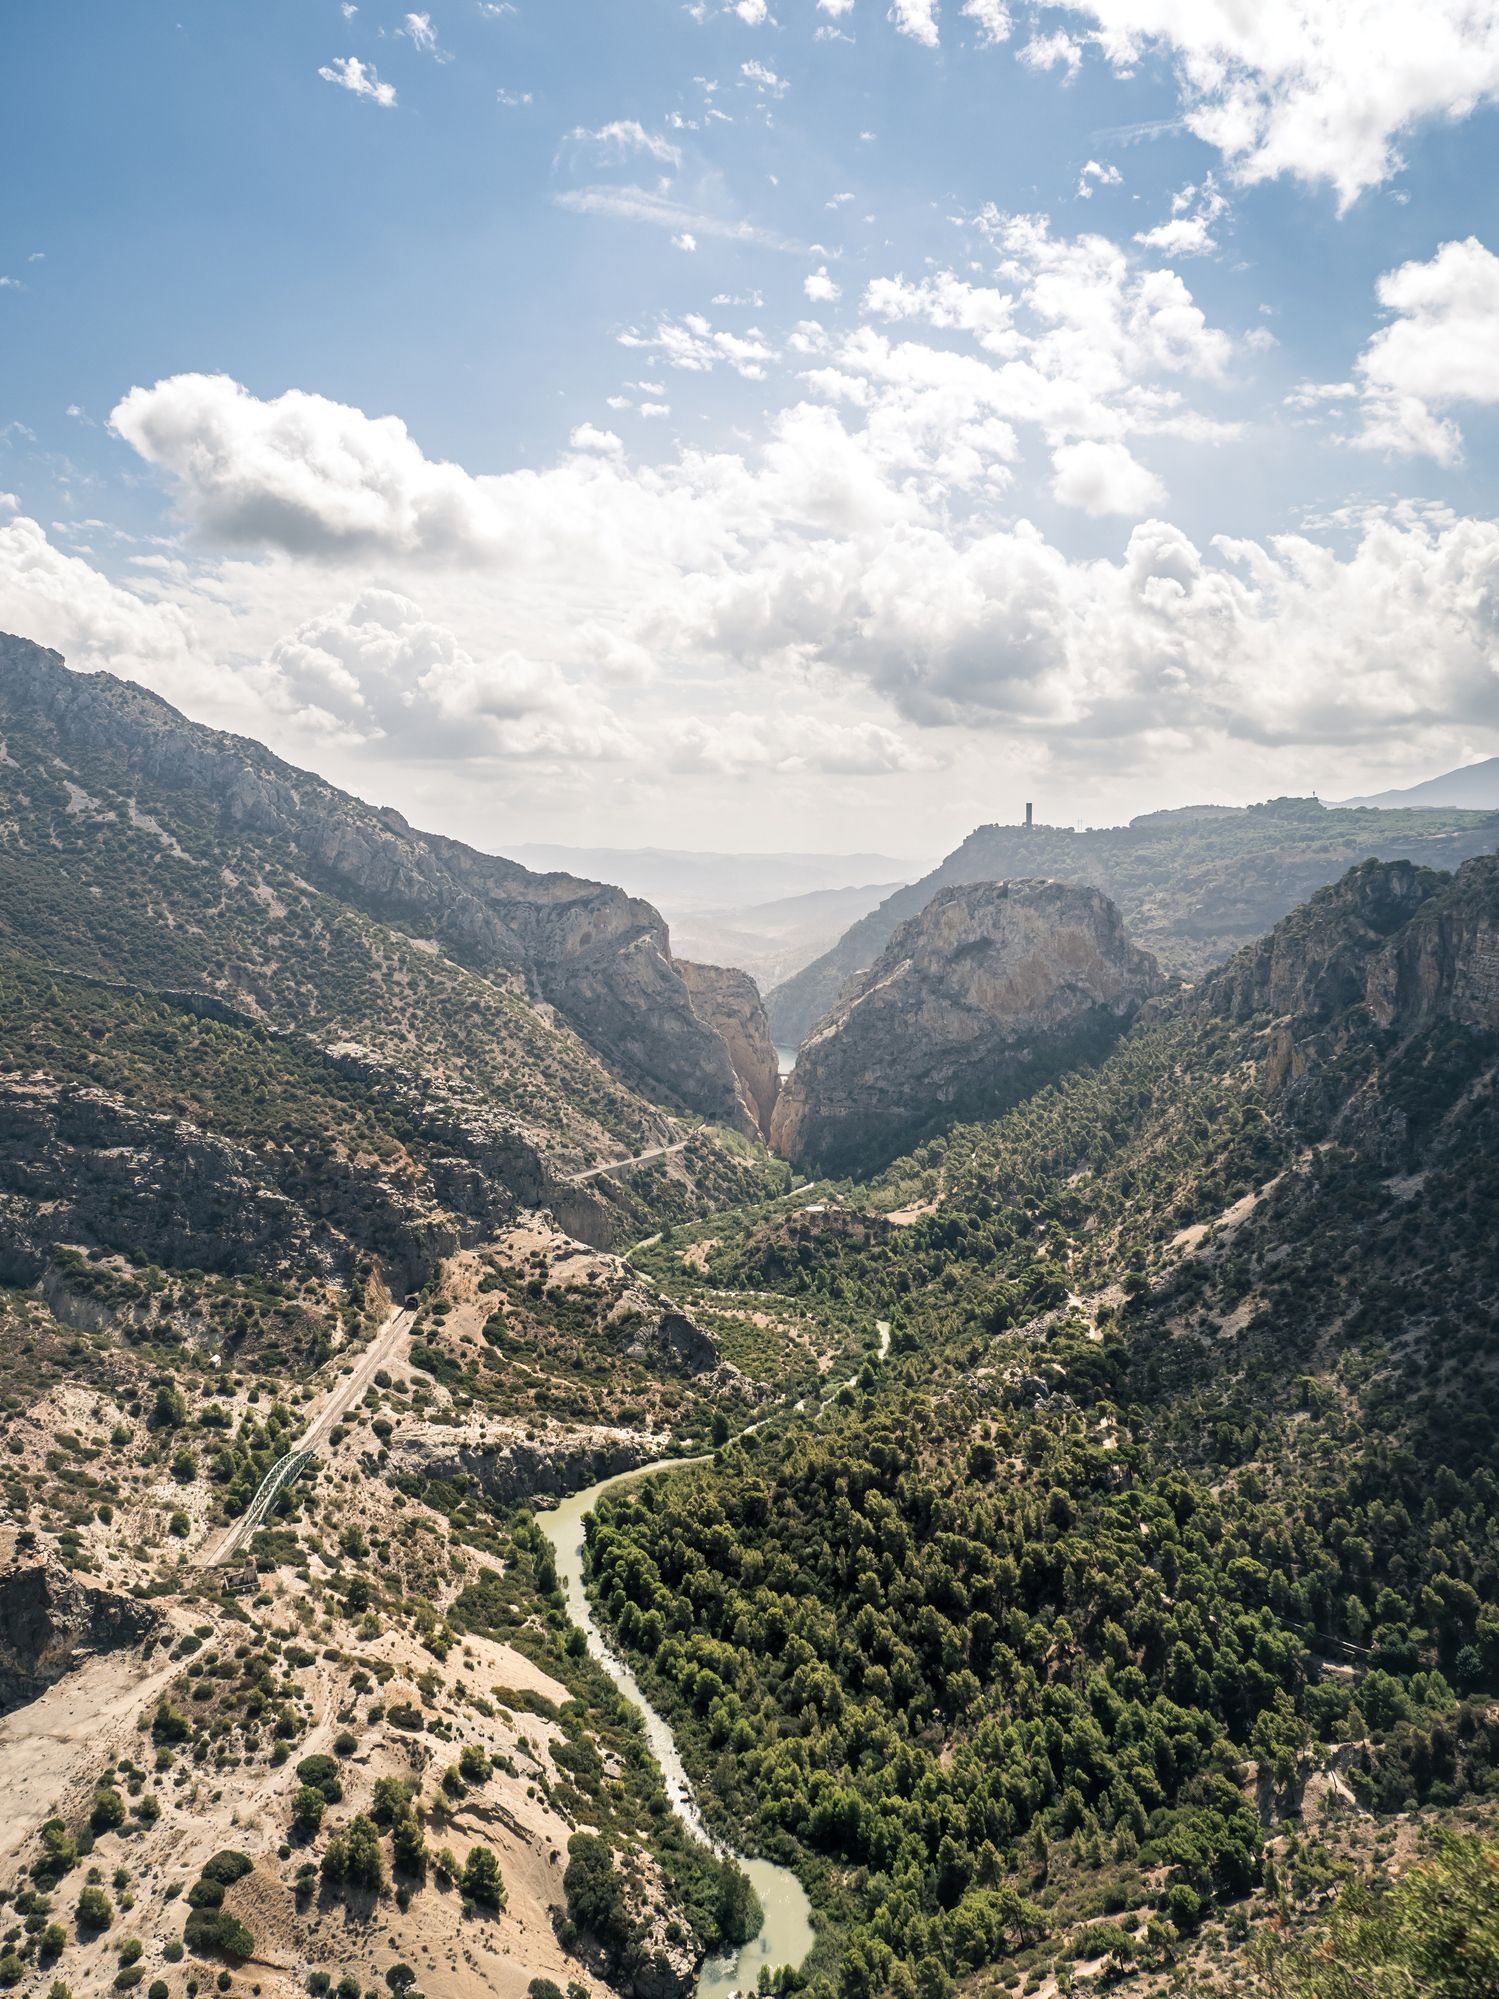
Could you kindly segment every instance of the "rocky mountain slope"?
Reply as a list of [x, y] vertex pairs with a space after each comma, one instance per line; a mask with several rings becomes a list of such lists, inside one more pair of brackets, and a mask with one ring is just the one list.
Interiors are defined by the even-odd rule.
[[923, 1133], [960, 1119], [991, 1115], [1060, 1066], [1101, 1052], [1164, 982], [1154, 959], [1128, 942], [1116, 907], [1095, 889], [1023, 880], [945, 888], [898, 931], [869, 971], [857, 979], [803, 1049], [776, 1108], [772, 1142], [793, 1164], [837, 1171], [883, 1163]]
[[836, 1001], [846, 980], [870, 966], [901, 923], [918, 913], [939, 887], [986, 880], [1043, 876], [1096, 886], [1117, 903], [1134, 938], [1157, 955], [1166, 971], [1194, 979], [1273, 925], [1319, 889], [1368, 856], [1408, 859], [1444, 870], [1499, 846], [1499, 812], [1327, 810], [1315, 800], [1287, 798], [1244, 809], [1205, 807], [1140, 815], [1127, 826], [1076, 831], [1068, 827], [988, 825], [977, 829], [929, 875], [897, 892], [846, 932], [833, 949], [767, 995], [767, 1014], [777, 1043], [800, 1043]]
[[[4, 850], [7, 930], [36, 954], [72, 968], [206, 988], [283, 1024], [335, 1007], [330, 964], [309, 963], [300, 946], [313, 941], [317, 957], [332, 958], [330, 933], [355, 915], [525, 1004], [551, 1006], [635, 1093], [730, 1124], [745, 1122], [731, 1061], [718, 1035], [696, 1017], [657, 912], [618, 890], [564, 875], [543, 875], [411, 827], [391, 808], [374, 809], [247, 741], [193, 724], [147, 690], [104, 674], [70, 674], [58, 656], [19, 638], [0, 637], [0, 807], [7, 817]], [[42, 907], [49, 874], [66, 867], [71, 892]], [[282, 883], [302, 907], [289, 908]]]
[[[0, 1266], [12, 1281], [35, 1280], [55, 1245], [137, 1254], [168, 1267], [346, 1280], [373, 1259], [395, 1285], [421, 1284], [446, 1255], [495, 1233], [521, 1208], [548, 1207], [565, 1226], [599, 1244], [678, 1215], [758, 1172], [751, 1147], [715, 1143], [713, 1121], [758, 1137], [761, 1119], [722, 1034], [697, 1008], [656, 912], [613, 889], [560, 876], [544, 877], [413, 830], [243, 741], [197, 726], [133, 684], [69, 673], [53, 653], [7, 638], [0, 642], [0, 1122]], [[755, 997], [740, 995], [730, 1030], [755, 1088]], [[589, 1179], [592, 1168], [643, 1155], [654, 1163]]]

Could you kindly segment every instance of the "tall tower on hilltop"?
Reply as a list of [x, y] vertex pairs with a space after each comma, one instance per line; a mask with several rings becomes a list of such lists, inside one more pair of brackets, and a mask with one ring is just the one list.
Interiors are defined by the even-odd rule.
[[1031, 830], [1033, 826], [1033, 805], [1030, 801], [1025, 804], [1025, 827], [1027, 831]]

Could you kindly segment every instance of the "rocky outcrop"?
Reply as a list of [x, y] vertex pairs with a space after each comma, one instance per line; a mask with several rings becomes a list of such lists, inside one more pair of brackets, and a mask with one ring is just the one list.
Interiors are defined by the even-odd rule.
[[[1263, 1079], [1273, 1094], [1290, 1093], [1290, 1107], [1304, 1122], [1325, 1124], [1347, 1103], [1354, 1119], [1367, 1121], [1373, 1105], [1358, 1103], [1357, 1088], [1391, 1051], [1442, 1024], [1487, 1035], [1499, 1031], [1499, 856], [1469, 860], [1451, 876], [1403, 862], [1366, 862], [1320, 893], [1203, 985], [1195, 1003], [1204, 1010], [1236, 1022], [1264, 1021]], [[1398, 1151], [1389, 1131], [1376, 1149]]]
[[1128, 942], [1117, 908], [1096, 889], [1030, 880], [979, 884], [942, 890], [919, 916], [908, 922], [803, 1049], [778, 1103], [773, 1126], [774, 1148], [795, 1164], [835, 1171], [864, 1170], [889, 1159], [924, 1133], [958, 1119], [991, 1115], [1044, 1080], [1061, 1064], [1101, 1052], [1165, 982], [1154, 959]]
[[182, 803], [182, 838], [215, 822], [225, 831], [265, 837], [306, 880], [379, 920], [437, 943], [447, 954], [476, 972], [507, 975], [560, 1012], [595, 1052], [649, 1098], [749, 1130], [727, 1046], [695, 1012], [684, 980], [672, 961], [666, 925], [652, 906], [611, 887], [560, 874], [536, 875], [517, 864], [414, 829], [394, 809], [374, 809], [309, 773], [288, 766], [255, 742], [193, 723], [148, 690], [105, 673], [73, 674], [57, 654], [23, 639], [0, 634], [0, 734], [12, 729], [66, 761], [86, 754], [127, 799], [146, 780], [156, 796]]
[[0, 1573], [0, 1714], [33, 1701], [87, 1655], [114, 1651], [137, 1644], [160, 1625], [159, 1614], [149, 1606], [81, 1583], [53, 1558], [20, 1565]]
[[690, 994], [695, 1013], [721, 1037], [727, 1047], [738, 1082], [741, 1101], [760, 1134], [768, 1139], [779, 1088], [779, 1066], [761, 996], [753, 979], [743, 971], [677, 959], [676, 964]]
[[635, 1469], [665, 1455], [671, 1446], [668, 1436], [599, 1427], [553, 1436], [534, 1436], [518, 1426], [479, 1423], [466, 1428], [434, 1427], [398, 1432], [389, 1442], [386, 1475], [421, 1482], [437, 1480], [477, 1485], [493, 1502], [505, 1504], [540, 1496], [560, 1498], [605, 1479]]

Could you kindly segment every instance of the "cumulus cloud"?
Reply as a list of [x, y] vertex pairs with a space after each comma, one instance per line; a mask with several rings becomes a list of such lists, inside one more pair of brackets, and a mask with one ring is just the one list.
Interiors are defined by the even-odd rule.
[[940, 38], [936, 15], [937, 11], [936, 0], [892, 0], [888, 16], [899, 31], [926, 47], [937, 48]]
[[977, 29], [980, 46], [997, 45], [1009, 38], [1013, 30], [1013, 21], [1004, 0], [965, 0], [961, 10], [963, 16], [973, 21]]
[[1499, 12], [1469, 0], [1432, 0], [1418, 9], [1405, 0], [1281, 0], [1248, 8], [1233, 0], [1054, 0], [1058, 8], [1089, 19], [1101, 51], [1120, 71], [1132, 69], [1150, 47], [1175, 57], [1189, 130], [1218, 149], [1238, 180], [1255, 183], [1284, 174], [1332, 185], [1342, 208], [1400, 168], [1399, 139], [1425, 121], [1456, 121], [1499, 96]]
[[1451, 410], [1465, 404], [1483, 407], [1499, 404], [1499, 259], [1474, 237], [1443, 244], [1429, 261], [1413, 260], [1381, 276], [1376, 287], [1378, 301], [1393, 317], [1372, 336], [1355, 363], [1355, 379], [1332, 382], [1301, 382], [1285, 399], [1287, 406], [1309, 418], [1328, 416], [1344, 422], [1351, 407], [1357, 426], [1339, 439], [1357, 448], [1393, 454], [1428, 456], [1449, 467], [1463, 458], [1463, 435]]
[[[868, 319], [923, 324], [972, 339], [980, 353], [964, 355], [907, 340], [894, 345], [864, 329], [836, 345], [825, 339], [809, 381], [818, 393], [864, 408], [871, 433], [894, 429], [893, 406], [904, 401], [903, 425], [923, 406], [928, 427], [945, 420], [956, 441], [980, 414], [993, 423], [1037, 425], [1052, 450], [1086, 440], [1115, 447], [1113, 453], [1083, 452], [1061, 461], [1070, 469], [1053, 486], [1057, 498], [1096, 511], [1143, 511], [1158, 501], [1159, 487], [1121, 443], [1129, 435], [1171, 434], [1202, 443], [1224, 440], [1234, 432], [1189, 406], [1172, 378], [1216, 381], [1233, 353], [1230, 337], [1210, 324], [1177, 273], [1145, 267], [1102, 235], [1055, 236], [1045, 219], [989, 212], [980, 221], [999, 253], [995, 284], [978, 284], [952, 271], [932, 271], [917, 282], [894, 276], [868, 284], [862, 304]], [[961, 455], [938, 460], [960, 481]], [[978, 468], [967, 460], [969, 481]]]
[[504, 524], [477, 481], [456, 465], [428, 460], [398, 417], [371, 418], [361, 410], [294, 389], [268, 401], [256, 398], [227, 376], [185, 374], [131, 390], [112, 411], [109, 424], [138, 454], [170, 476], [185, 515], [206, 533], [229, 544], [281, 546], [293, 551], [321, 555], [395, 549], [439, 555], [481, 548], [496, 554], [504, 542]]
[[826, 264], [804, 277], [803, 290], [806, 297], [816, 303], [835, 303], [841, 296], [841, 288], [829, 275]]
[[416, 603], [397, 592], [373, 587], [303, 624], [271, 649], [262, 675], [267, 696], [309, 734], [336, 735], [346, 742], [374, 744], [396, 741], [403, 752], [421, 757], [449, 753], [528, 757], [564, 755], [590, 759], [620, 756], [631, 746], [618, 725], [600, 705], [570, 687], [556, 668], [509, 649], [479, 658], [464, 648], [450, 629], [427, 618]]
[[1423, 452], [1450, 464], [1461, 454], [1461, 435], [1455, 423], [1435, 413], [1458, 403], [1491, 406], [1499, 402], [1499, 258], [1474, 237], [1443, 244], [1430, 262], [1411, 261], [1380, 277], [1377, 289], [1378, 302], [1395, 317], [1374, 335], [1357, 362], [1365, 394], [1364, 428], [1358, 442], [1373, 448]]
[[1209, 174], [1201, 185], [1189, 184], [1172, 197], [1170, 219], [1153, 228], [1136, 234], [1134, 241], [1167, 256], [1191, 256], [1207, 254], [1218, 247], [1211, 229], [1227, 211], [1228, 203]]
[[[836, 340], [809, 328], [805, 397], [774, 413], [755, 451], [684, 451], [660, 464], [634, 465], [609, 433], [595, 433], [548, 470], [482, 476], [426, 459], [403, 425], [304, 394], [261, 401], [220, 377], [181, 377], [130, 394], [115, 412], [115, 427], [173, 482], [184, 515], [200, 534], [261, 555], [219, 559], [196, 596], [163, 574], [149, 603], [50, 547], [33, 522], [0, 530], [0, 622], [93, 617], [155, 683], [206, 646], [190, 627], [237, 635], [293, 591], [320, 600], [280, 624], [257, 655], [283, 712], [330, 733], [406, 729], [424, 743], [466, 727], [505, 755], [550, 755], [573, 728], [583, 755], [613, 755], [623, 736], [587, 683], [646, 686], [658, 660], [731, 690], [761, 675], [828, 690], [851, 677], [887, 709], [874, 723], [910, 751], [913, 730], [954, 724], [1047, 738], [1077, 759], [1159, 734], [1265, 744], [1347, 743], [1399, 730], [1490, 726], [1499, 692], [1499, 523], [1404, 513], [1344, 523], [1336, 549], [1308, 536], [1198, 544], [1164, 519], [1141, 520], [1116, 559], [1074, 559], [1023, 518], [1005, 489], [1017, 459], [1016, 423], [1040, 427], [1062, 503], [1101, 513], [1159, 507], [1159, 486], [1131, 439], [1187, 420], [1156, 377], [1210, 373], [1219, 355], [1174, 274], [1138, 270], [1125, 253], [1010, 220], [990, 224], [1006, 272], [1001, 290], [933, 274], [878, 294], [900, 329], [949, 321], [968, 352], [864, 325]], [[764, 733], [725, 748], [724, 713], [706, 714], [703, 733], [671, 736], [671, 755], [692, 760], [758, 759], [773, 773], [801, 751]], [[821, 742], [821, 768], [869, 769], [892, 752], [870, 732]], [[686, 367], [723, 365], [712, 325], [665, 321]], [[333, 560], [352, 573], [329, 614], [319, 581]], [[1391, 293], [1414, 311], [1431, 283], [1404, 277]]]
[[1117, 186], [1122, 184], [1123, 175], [1114, 164], [1102, 164], [1090, 158], [1081, 170], [1076, 191], [1077, 199], [1091, 199], [1096, 186]]
[[380, 80], [374, 68], [365, 65], [358, 57], [334, 58], [334, 60], [318, 70], [319, 77], [383, 108], [396, 108], [397, 94], [394, 86]]
[[1137, 518], [1165, 499], [1165, 490], [1159, 479], [1132, 456], [1127, 447], [1118, 442], [1087, 439], [1058, 447], [1053, 453], [1053, 495], [1063, 504], [1076, 507], [1094, 516], [1117, 515]]
[[[197, 678], [189, 665], [197, 645], [192, 616], [175, 604], [149, 601], [113, 583], [85, 559], [56, 550], [38, 521], [16, 511], [12, 518], [0, 520], [0, 627], [61, 651], [78, 668], [104, 668], [155, 684], [187, 689]], [[16, 509], [14, 495], [3, 495], [0, 501]]]

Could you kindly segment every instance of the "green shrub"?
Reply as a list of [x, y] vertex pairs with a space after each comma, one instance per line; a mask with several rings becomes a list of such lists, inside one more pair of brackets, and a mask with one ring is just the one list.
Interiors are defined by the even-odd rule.
[[105, 1930], [112, 1924], [114, 1914], [113, 1907], [108, 1897], [100, 1887], [88, 1884], [80, 1892], [77, 1905], [77, 1919], [81, 1927], [92, 1930]]

